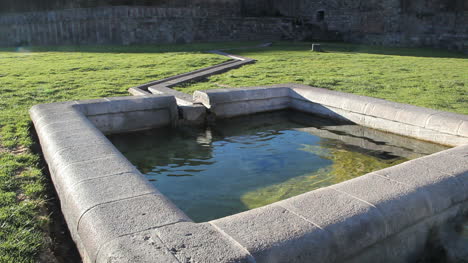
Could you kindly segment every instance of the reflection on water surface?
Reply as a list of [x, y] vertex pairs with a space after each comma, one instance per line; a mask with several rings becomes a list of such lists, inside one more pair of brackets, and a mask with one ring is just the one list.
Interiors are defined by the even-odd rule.
[[302, 113], [287, 111], [281, 111], [219, 121], [214, 125], [207, 127], [185, 127], [174, 129], [167, 128], [135, 133], [108, 136], [118, 149], [163, 193], [196, 222], [207, 221], [258, 207], [322, 187], [338, 183], [373, 171], [378, 170], [429, 154], [446, 149], [442, 146], [382, 132], [355, 125], [341, 124]]

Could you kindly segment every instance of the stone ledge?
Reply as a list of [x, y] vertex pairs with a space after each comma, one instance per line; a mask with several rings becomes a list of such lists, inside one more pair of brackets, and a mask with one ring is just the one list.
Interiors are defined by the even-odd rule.
[[344, 121], [351, 122], [372, 128], [446, 145], [454, 146], [468, 144], [468, 136], [461, 136], [466, 133], [464, 129], [468, 122], [468, 117], [464, 115], [445, 112], [373, 98], [295, 84], [283, 84], [270, 86], [200, 91], [196, 91], [193, 96], [194, 101], [202, 104], [210, 110], [217, 118], [224, 118], [264, 111], [281, 109], [281, 107], [265, 107], [261, 105], [272, 105], [275, 98], [283, 98], [289, 100], [288, 105], [283, 105], [283, 108], [291, 108]]

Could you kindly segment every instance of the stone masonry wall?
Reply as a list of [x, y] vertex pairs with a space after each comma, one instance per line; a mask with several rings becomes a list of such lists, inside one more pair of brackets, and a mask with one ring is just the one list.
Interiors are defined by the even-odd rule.
[[271, 40], [290, 39], [297, 38], [301, 32], [294, 24], [294, 18], [244, 18], [229, 9], [210, 9], [135, 7], [120, 7], [90, 8], [43, 12], [34, 12], [0, 16], [0, 45], [10, 46], [15, 45], [51, 45], [74, 44], [127, 44], [162, 43], [184, 43], [198, 41], [218, 41]]
[[[61, 44], [101, 44], [164, 43], [203, 41], [268, 40], [295, 39], [300, 40], [343, 40], [356, 43], [401, 46], [426, 46], [468, 52], [468, 0], [388, 0], [384, 1], [370, 0], [236, 0], [158, 0], [150, 1], [151, 5], [139, 6], [112, 6], [36, 12], [0, 14], [0, 45], [14, 45], [31, 44], [38, 45]], [[114, 4], [125, 0], [83, 0], [82, 2], [99, 4], [110, 1]], [[138, 0], [131, 0], [132, 4], [144, 3]]]
[[[340, 32], [344, 40], [349, 42], [384, 45], [405, 46], [422, 46], [435, 47], [468, 52], [468, 1], [464, 0], [388, 0], [384, 1], [368, 0], [332, 0], [328, 1], [294, 0], [276, 0], [270, 9], [272, 13], [304, 19], [308, 23], [318, 25], [324, 30]], [[319, 19], [319, 12], [323, 12], [323, 19]]]

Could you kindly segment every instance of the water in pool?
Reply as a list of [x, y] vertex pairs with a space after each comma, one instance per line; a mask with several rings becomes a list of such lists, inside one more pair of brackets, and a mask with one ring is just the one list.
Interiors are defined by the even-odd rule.
[[335, 184], [374, 171], [442, 150], [446, 147], [378, 131], [355, 125], [343, 124], [301, 113], [289, 111], [281, 111], [223, 120], [204, 127], [165, 128], [141, 132], [108, 136], [115, 146], [164, 194], [196, 222], [202, 222], [226, 216], [265, 205], [319, 188]]

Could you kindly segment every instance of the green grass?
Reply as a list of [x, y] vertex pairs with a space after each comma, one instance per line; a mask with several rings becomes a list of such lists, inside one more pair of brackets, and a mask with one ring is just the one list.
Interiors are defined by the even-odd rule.
[[34, 262], [41, 250], [45, 245], [44, 232], [49, 222], [45, 212], [47, 194], [45, 185], [46, 181], [39, 163], [39, 157], [29, 150], [33, 143], [30, 133], [31, 125], [27, 109], [36, 104], [81, 99], [88, 99], [112, 96], [127, 96], [129, 87], [223, 62], [226, 58], [209, 54], [203, 54], [196, 50], [205, 50], [210, 46], [204, 45], [180, 46], [181, 45], [156, 47], [147, 46], [135, 47], [66, 47], [36, 48], [32, 50], [17, 52], [11, 49], [0, 49], [0, 262]]
[[[39, 254], [48, 245], [45, 238], [49, 218], [46, 210], [48, 194], [46, 190], [47, 181], [39, 164], [39, 156], [31, 152], [30, 148], [33, 144], [28, 109], [35, 104], [62, 101], [128, 95], [127, 89], [139, 84], [223, 62], [226, 58], [200, 52], [217, 48], [234, 48], [258, 43], [217, 43], [211, 44], [151, 46], [130, 46], [40, 47], [29, 49], [0, 49], [0, 262], [35, 262]], [[233, 53], [258, 59], [257, 63], [220, 75], [211, 77], [208, 81], [179, 88], [186, 92], [223, 86], [250, 86], [293, 82], [388, 99], [395, 101], [460, 113], [468, 113], [467, 101], [468, 67], [467, 57], [459, 54], [427, 49], [401, 49], [358, 46], [342, 44], [324, 44], [325, 53], [313, 53], [309, 51], [310, 43], [276, 43], [271, 49], [237, 50]]]
[[275, 43], [272, 48], [250, 50], [235, 50], [235, 54], [257, 59], [258, 62], [224, 74], [210, 77], [208, 81], [175, 88], [181, 91], [190, 93], [196, 90], [229, 87], [252, 86], [285, 83], [299, 83], [362, 95], [386, 99], [392, 101], [410, 104], [441, 110], [468, 114], [468, 56], [460, 54], [431, 49], [397, 48], [389, 48], [327, 43], [323, 44], [324, 53], [310, 52], [310, 43]]

